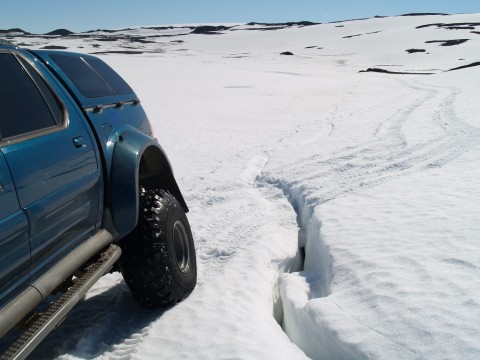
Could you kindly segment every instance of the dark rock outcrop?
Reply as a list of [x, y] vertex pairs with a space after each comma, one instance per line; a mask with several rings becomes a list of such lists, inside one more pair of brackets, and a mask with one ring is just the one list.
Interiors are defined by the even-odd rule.
[[471, 67], [480, 66], [480, 62], [476, 62], [469, 64], [453, 68], [448, 70], [449, 71], [451, 71], [463, 69]]
[[438, 28], [442, 28], [456, 30], [462, 30], [466, 29], [467, 30], [471, 29], [475, 29], [476, 26], [480, 26], [480, 23], [476, 22], [471, 22], [467, 23], [434, 23], [422, 25], [415, 27], [418, 29], [435, 26]]
[[63, 46], [52, 45], [48, 45], [43, 47], [42, 48], [42, 49], [57, 50], [64, 50], [68, 49], [67, 47]]
[[470, 40], [468, 39], [456, 39], [454, 40], [438, 40], [426, 41], [426, 43], [440, 43], [440, 46], [452, 46], [461, 44], [466, 42]]
[[68, 36], [74, 34], [74, 33], [66, 29], [58, 29], [56, 30], [55, 30], [45, 34], [45, 35], [60, 36]]
[[408, 14], [403, 14], [399, 16], [433, 16], [438, 15], [443, 16], [447, 16], [450, 14], [440, 13], [406, 13]]
[[414, 48], [405, 50], [406, 52], [411, 53], [426, 52], [426, 50], [424, 49], [412, 49]]
[[358, 72], [374, 72], [379, 73], [392, 74], [419, 75], [430, 75], [434, 73], [428, 73], [404, 72], [399, 72], [387, 70], [379, 68], [369, 68], [366, 70], [362, 70]]
[[1, 30], [0, 28], [0, 34], [18, 33], [21, 33], [25, 35], [27, 35], [31, 34], [19, 28], [11, 28], [13, 29]]
[[200, 26], [195, 28], [191, 33], [194, 34], [208, 34], [206, 35], [215, 34], [219, 34], [220, 31], [224, 31], [230, 29], [230, 27], [222, 26], [210, 26], [206, 25], [204, 26]]
[[297, 22], [293, 22], [277, 23], [267, 23], [255, 22], [251, 22], [245, 25], [253, 26], [254, 25], [268, 26], [279, 27], [302, 26], [307, 26], [318, 25], [321, 23], [317, 23], [308, 21], [301, 21]]

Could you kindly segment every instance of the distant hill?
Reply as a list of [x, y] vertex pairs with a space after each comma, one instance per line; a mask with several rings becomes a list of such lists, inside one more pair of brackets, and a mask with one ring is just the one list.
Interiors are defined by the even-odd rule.
[[59, 29], [55, 30], [45, 34], [46, 35], [51, 35], [66, 36], [74, 34], [74, 32], [72, 32], [66, 29]]
[[0, 29], [0, 34], [4, 34], [15, 33], [29, 34], [29, 33], [19, 28], [14, 28], [5, 30]]

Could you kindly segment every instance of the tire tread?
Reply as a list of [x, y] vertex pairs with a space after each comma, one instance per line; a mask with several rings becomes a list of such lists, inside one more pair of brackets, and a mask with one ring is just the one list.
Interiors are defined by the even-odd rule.
[[134, 298], [144, 307], [151, 308], [170, 306], [184, 299], [192, 290], [184, 287], [177, 281], [170, 267], [167, 244], [167, 236], [166, 232], [168, 211], [173, 207], [180, 207], [178, 201], [168, 192], [161, 190], [142, 190], [140, 196], [140, 209], [138, 225], [134, 231], [129, 235], [125, 245], [121, 263], [122, 274]]

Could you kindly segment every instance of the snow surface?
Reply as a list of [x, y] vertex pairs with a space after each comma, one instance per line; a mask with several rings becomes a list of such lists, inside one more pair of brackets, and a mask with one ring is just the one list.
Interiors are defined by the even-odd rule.
[[[469, 15], [390, 17], [303, 27], [296, 26], [270, 31], [259, 25], [240, 25], [216, 35], [189, 34], [187, 27], [162, 30], [133, 29], [105, 36], [124, 34], [167, 35], [148, 38], [153, 42], [130, 44], [125, 39], [100, 43], [90, 38], [37, 38], [21, 39], [36, 48], [49, 44], [86, 52], [134, 49], [144, 52], [138, 55], [99, 55], [125, 77], [141, 98], [159, 140], [169, 156], [179, 184], [190, 207], [189, 218], [197, 247], [198, 285], [189, 298], [169, 310], [148, 311], [140, 308], [132, 299], [120, 274], [114, 273], [102, 278], [58, 329], [32, 354], [32, 358], [62, 359], [480, 359], [480, 105], [478, 97], [480, 66], [449, 72], [445, 70], [480, 61], [480, 35], [470, 29], [449, 29], [437, 26], [415, 28], [424, 24], [480, 22], [480, 14]], [[399, 75], [358, 72], [369, 68], [421, 73], [433, 71], [434, 75]], [[470, 39], [461, 45], [445, 46], [425, 41]], [[405, 50], [413, 48], [427, 51], [409, 54]], [[279, 55], [290, 50], [294, 56]]]

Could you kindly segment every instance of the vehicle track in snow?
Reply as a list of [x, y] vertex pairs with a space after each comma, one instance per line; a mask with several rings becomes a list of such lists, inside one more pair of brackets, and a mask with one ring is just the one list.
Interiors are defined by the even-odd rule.
[[[135, 303], [119, 272], [110, 274], [100, 280], [89, 297], [79, 304], [60, 327], [49, 335], [32, 356], [41, 359], [72, 359], [76, 356], [100, 359], [135, 359], [137, 353], [147, 351], [152, 338], [162, 342], [162, 348], [178, 347], [177, 341], [185, 326], [201, 327], [212, 316], [220, 316], [218, 328], [234, 329], [239, 320], [234, 317], [243, 316], [243, 311], [253, 314], [257, 301], [258, 291], [245, 289], [249, 282], [242, 284], [251, 273], [250, 266], [258, 266], [250, 260], [264, 253], [270, 260], [268, 248], [276, 246], [269, 240], [276, 222], [281, 222], [282, 218], [272, 219], [272, 214], [278, 214], [277, 206], [289, 208], [279, 189], [258, 189], [254, 180], [268, 161], [268, 154], [262, 153], [253, 157], [242, 166], [237, 180], [227, 185], [211, 186], [196, 191], [197, 196], [188, 202], [197, 208], [195, 212], [200, 218], [194, 220], [193, 233], [196, 245], [198, 272], [197, 286], [190, 298], [168, 310], [143, 310]], [[276, 280], [278, 273], [289, 270], [295, 258], [294, 250], [291, 259], [279, 257], [271, 262], [272, 275], [267, 276], [267, 283], [277, 294], [272, 296], [269, 311], [264, 314], [281, 332], [272, 315], [275, 298], [279, 297]], [[196, 353], [199, 357], [211, 355], [211, 347], [206, 343], [197, 344], [193, 339], [189, 345], [193, 348], [188, 351], [188, 346], [182, 346], [187, 354]], [[176, 329], [164, 329], [163, 318], [190, 318], [183, 321], [178, 321]], [[208, 288], [213, 286], [219, 292], [225, 294], [225, 298], [211, 299]], [[244, 294], [238, 297], [233, 305], [228, 300], [232, 293], [246, 291], [249, 297]], [[238, 306], [243, 309], [231, 315], [225, 307]], [[237, 273], [227, 281], [222, 279], [227, 271]], [[213, 311], [195, 315], [198, 307]], [[255, 351], [261, 359], [263, 351], [272, 351], [258, 347]], [[238, 271], [239, 263], [244, 264], [244, 273]], [[275, 196], [281, 205], [273, 204]], [[249, 343], [240, 337], [235, 341]], [[292, 213], [282, 212], [290, 218]], [[252, 286], [257, 286], [257, 282], [251, 282]], [[264, 292], [269, 293], [269, 289], [265, 287]], [[291, 227], [296, 228], [292, 220]], [[232, 344], [233, 349], [239, 345]]]
[[196, 243], [199, 269], [199, 285], [209, 282], [217, 275], [221, 273], [228, 264], [235, 257], [249, 251], [253, 243], [264, 237], [268, 233], [267, 229], [273, 222], [269, 215], [269, 208], [271, 204], [271, 197], [276, 196], [257, 188], [256, 178], [261, 172], [268, 161], [268, 156], [265, 152], [251, 158], [243, 167], [239, 174], [238, 179], [227, 185], [211, 187], [195, 191], [199, 195], [191, 201], [201, 205], [201, 210], [196, 213], [208, 214], [212, 210], [223, 215], [217, 217], [208, 216], [206, 221], [196, 221], [196, 225], [193, 229]]
[[[269, 158], [263, 153], [251, 157], [240, 169], [236, 180], [227, 185], [202, 187], [198, 184], [193, 196], [189, 200], [192, 212], [192, 230], [196, 245], [198, 272], [197, 287], [188, 299], [170, 309], [157, 319], [152, 319], [136, 347], [137, 354], [148, 352], [152, 343], [162, 342], [162, 348], [168, 353], [174, 352], [180, 358], [214, 358], [215, 351], [225, 353], [227, 348], [232, 358], [265, 358], [274, 353], [280, 354], [274, 358], [282, 358], [284, 349], [302, 359], [306, 357], [290, 342], [284, 342], [286, 337], [272, 315], [274, 306], [278, 274], [289, 269], [296, 258], [296, 241], [290, 236], [278, 237], [279, 225], [285, 220], [288, 234], [295, 234], [295, 224], [292, 218], [292, 210], [278, 188], [258, 189], [254, 179], [262, 170]], [[276, 255], [276, 248], [285, 249], [276, 241], [284, 239], [291, 243], [291, 258], [285, 258], [284, 252], [280, 251], [281, 256]], [[264, 325], [269, 331], [259, 328], [253, 319], [247, 327], [243, 321], [248, 317], [265, 318]], [[274, 349], [260, 339], [264, 336], [282, 339]], [[192, 327], [204, 335], [183, 341]], [[167, 329], [165, 322], [171, 325]], [[216, 324], [213, 330], [211, 322]]]
[[200, 206], [198, 211], [206, 215], [214, 208], [222, 215], [202, 218], [193, 229], [196, 244], [199, 273], [198, 280], [199, 286], [221, 271], [225, 263], [229, 261], [238, 252], [245, 248], [261, 226], [261, 222], [251, 221], [251, 217], [261, 219], [256, 202], [255, 196], [251, 196], [251, 185], [243, 181], [236, 181], [227, 185], [211, 186], [196, 190], [197, 196], [192, 201]]
[[[453, 88], [440, 88], [424, 85], [401, 82], [407, 87], [424, 95], [404, 109], [399, 109], [378, 127], [371, 140], [361, 145], [349, 146], [329, 154], [316, 155], [301, 159], [296, 163], [288, 164], [283, 172], [289, 180], [285, 181], [270, 175], [268, 171], [261, 175], [261, 180], [279, 186], [287, 192], [297, 187], [305, 187], [301, 195], [309, 206], [315, 206], [347, 193], [361, 191], [402, 175], [444, 165], [453, 160], [478, 141], [480, 130], [458, 119], [454, 111], [455, 98], [458, 94], [458, 90]], [[442, 133], [436, 134], [432, 138], [411, 143], [405, 137], [402, 131], [404, 124], [413, 117], [415, 111], [424, 106], [430, 106], [432, 102], [435, 109], [431, 115], [431, 123], [442, 129]]]

